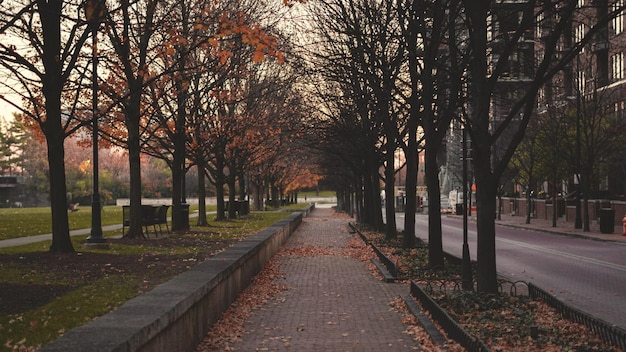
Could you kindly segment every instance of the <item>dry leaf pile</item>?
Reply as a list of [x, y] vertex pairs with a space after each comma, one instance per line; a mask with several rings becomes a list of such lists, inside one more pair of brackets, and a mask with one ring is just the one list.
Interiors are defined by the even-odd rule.
[[233, 349], [229, 346], [236, 342], [240, 341], [243, 330], [243, 325], [250, 315], [253, 309], [269, 301], [279, 293], [288, 289], [285, 285], [281, 285], [280, 282], [284, 275], [281, 271], [279, 262], [274, 258], [268, 262], [262, 271], [253, 280], [252, 284], [245, 290], [241, 293], [237, 299], [222, 316], [220, 320], [214, 324], [202, 343], [197, 347], [196, 351], [200, 352], [213, 351], [229, 351]]
[[[464, 351], [464, 348], [454, 341], [449, 339], [443, 348], [433, 342], [427, 332], [419, 324], [416, 317], [408, 310], [403, 299], [401, 298], [396, 298], [390, 305], [397, 311], [402, 314], [402, 321], [407, 327], [405, 331], [408, 335], [412, 336], [414, 340], [418, 342], [423, 351], [441, 351], [444, 347], [446, 352], [460, 352]], [[441, 334], [445, 336], [445, 332], [440, 329]]]
[[338, 255], [338, 251], [328, 249], [314, 246], [310, 245], [306, 245], [301, 247], [293, 247], [283, 248], [276, 254], [279, 256], [298, 256], [300, 257], [311, 256]]
[[[445, 283], [431, 295], [438, 303], [445, 310], [470, 333], [484, 341], [491, 350], [496, 351], [593, 351], [618, 352], [620, 349], [602, 342], [598, 335], [582, 325], [566, 319], [544, 302], [533, 300], [526, 296], [512, 296], [507, 294], [491, 295], [454, 290], [452, 281], [444, 290]], [[403, 250], [401, 241], [386, 241], [383, 234], [372, 232], [361, 232], [387, 256], [396, 263], [403, 276], [411, 279], [419, 284], [427, 282], [424, 278], [432, 279], [435, 273], [427, 269], [427, 250], [421, 249]], [[442, 282], [460, 277], [460, 269], [449, 265], [441, 275]], [[407, 318], [408, 330], [412, 331], [415, 322]], [[531, 328], [538, 330], [538, 335], [531, 338]], [[452, 344], [447, 347], [446, 351], [457, 351]], [[425, 339], [417, 333], [413, 333], [420, 342]], [[429, 347], [424, 350], [438, 351], [437, 347]]]
[[[241, 340], [243, 332], [243, 326], [253, 310], [273, 299], [282, 291], [289, 289], [280, 283], [284, 276], [280, 269], [280, 258], [286, 256], [310, 256], [341, 255], [351, 257], [366, 263], [371, 273], [382, 279], [375, 266], [371, 263], [371, 259], [376, 258], [374, 251], [359, 238], [355, 234], [342, 248], [330, 249], [305, 244], [282, 248], [268, 263], [262, 272], [255, 277], [254, 281], [229, 308], [212, 328], [203, 341], [197, 348], [196, 352], [219, 351], [233, 351], [232, 345]], [[420, 326], [407, 324], [408, 327], [406, 333], [412, 336], [419, 341], [428, 340], [427, 335]], [[410, 319], [411, 314], [402, 307], [405, 311], [406, 319]], [[336, 216], [346, 217], [337, 213]], [[395, 308], [395, 304], [390, 304]]]
[[[435, 298], [442, 307], [468, 331], [481, 339], [494, 351], [598, 351], [615, 352], [619, 349], [603, 343], [595, 334], [585, 327], [562, 318], [557, 312], [544, 303], [524, 296], [496, 295], [480, 295], [476, 293], [460, 292], [447, 289], [448, 294], [435, 294]], [[196, 351], [232, 351], [232, 344], [240, 340], [243, 332], [243, 325], [255, 308], [273, 299], [282, 291], [288, 288], [280, 284], [283, 278], [278, 259], [282, 256], [308, 256], [341, 255], [352, 257], [366, 263], [373, 274], [382, 279], [375, 266], [369, 262], [377, 255], [356, 234], [343, 248], [331, 249], [302, 244], [301, 246], [283, 248], [267, 265], [263, 272], [256, 277], [253, 285], [243, 292], [237, 300], [213, 327]], [[377, 246], [398, 264], [402, 273], [419, 283], [427, 262], [427, 252], [419, 249], [407, 251], [401, 249], [401, 243], [385, 241], [383, 234], [367, 233], [368, 239], [375, 242]], [[454, 352], [465, 350], [457, 343], [449, 339], [443, 348], [433, 343], [428, 335], [410, 312], [406, 309], [403, 300], [399, 298], [389, 304], [402, 315], [402, 320], [406, 326], [405, 332], [421, 345], [422, 351], [449, 351]], [[531, 337], [531, 327], [536, 327], [539, 334], [535, 338]], [[454, 275], [447, 271], [446, 276]]]

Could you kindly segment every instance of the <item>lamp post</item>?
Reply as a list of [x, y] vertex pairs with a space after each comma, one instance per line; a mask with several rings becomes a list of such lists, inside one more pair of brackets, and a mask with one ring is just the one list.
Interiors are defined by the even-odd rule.
[[92, 191], [92, 223], [90, 236], [86, 239], [86, 246], [102, 248], [108, 248], [109, 246], [102, 233], [101, 218], [101, 204], [99, 190], [99, 171], [98, 134], [98, 92], [97, 71], [98, 63], [97, 40], [97, 33], [101, 22], [105, 14], [105, 4], [104, 0], [88, 0], [85, 4], [85, 16], [92, 35], [92, 138], [92, 161], [93, 178]]
[[[576, 134], [575, 166], [574, 183], [576, 195], [575, 200], [575, 229], [582, 229], [582, 222], [580, 198], [580, 189], [581, 185], [580, 174], [580, 160], [581, 156], [580, 145], [580, 131], [581, 109], [581, 77], [579, 72], [576, 75], [576, 124], [575, 128]], [[580, 53], [576, 57], [576, 70], [578, 71], [580, 67]]]
[[462, 150], [463, 194], [463, 236], [462, 259], [462, 290], [473, 290], [473, 282], [470, 255], [468, 241], [468, 189], [467, 182], [468, 184], [467, 155], [467, 146], [465, 125], [462, 121], [461, 130], [462, 128]]
[[576, 195], [575, 199], [576, 201], [575, 207], [576, 205], [575, 224], [575, 229], [582, 229], [582, 222], [580, 198], [580, 189], [581, 185], [580, 174], [580, 160], [581, 156], [580, 135], [581, 96], [580, 91], [578, 86], [577, 90], [576, 103], [576, 124], [575, 128], [576, 132], [576, 144], [575, 167], [574, 183], [575, 187]]
[[[582, 220], [580, 198], [581, 177], [580, 172], [581, 147], [580, 144], [580, 131], [581, 109], [581, 88], [578, 77], [575, 84], [577, 84], [576, 91], [576, 96], [568, 96], [567, 99], [576, 100], [575, 133], [576, 133], [575, 150], [575, 166], [574, 177], [575, 199], [575, 223], [574, 225], [575, 229], [582, 229]], [[577, 68], [578, 66], [578, 58], [577, 56]]]
[[575, 166], [574, 177], [575, 199], [575, 221], [574, 225], [575, 229], [582, 229], [582, 220], [580, 198], [580, 187], [581, 182], [580, 171], [580, 161], [581, 155], [580, 148], [581, 150], [580, 141], [580, 130], [581, 108], [581, 98], [580, 91], [581, 90], [577, 89], [576, 96], [568, 96], [567, 98], [571, 100], [576, 100], [575, 132], [576, 133], [575, 148]]

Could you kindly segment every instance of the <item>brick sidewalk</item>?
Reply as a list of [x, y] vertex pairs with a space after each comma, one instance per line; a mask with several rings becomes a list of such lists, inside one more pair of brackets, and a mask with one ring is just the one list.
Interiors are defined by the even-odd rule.
[[419, 350], [417, 343], [408, 335], [403, 332], [406, 328], [402, 322], [400, 314], [393, 310], [389, 303], [399, 296], [408, 294], [409, 289], [406, 284], [385, 283], [373, 276], [367, 268], [365, 262], [343, 255], [343, 248], [352, 236], [347, 232], [346, 219], [332, 216], [333, 211], [329, 209], [316, 209], [303, 222], [285, 246], [285, 252], [278, 257], [285, 276], [284, 284], [289, 287], [275, 299], [255, 310], [245, 323], [241, 341], [232, 345], [235, 351], [407, 351]]

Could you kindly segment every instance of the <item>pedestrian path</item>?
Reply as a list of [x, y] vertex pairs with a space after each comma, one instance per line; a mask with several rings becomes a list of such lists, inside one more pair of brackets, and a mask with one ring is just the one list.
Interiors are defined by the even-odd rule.
[[566, 222], [560, 218], [557, 220], [556, 227], [551, 226], [553, 223], [551, 219], [546, 219], [530, 218], [530, 224], [526, 224], [526, 217], [522, 216], [503, 215], [496, 220], [496, 224], [527, 229], [537, 231], [562, 235], [585, 238], [594, 240], [609, 241], [622, 243], [626, 243], [626, 237], [623, 233], [623, 227], [615, 224], [613, 233], [601, 233], [599, 224], [595, 221], [590, 221], [590, 231], [585, 231], [582, 229], [575, 229], [573, 222]]
[[281, 270], [284, 274], [284, 284], [289, 288], [282, 293], [280, 299], [273, 300], [254, 311], [245, 323], [241, 341], [230, 346], [236, 351], [406, 351], [420, 350], [418, 344], [408, 335], [403, 332], [406, 328], [402, 322], [400, 314], [389, 305], [394, 299], [409, 292], [408, 285], [400, 283], [385, 283], [371, 274], [364, 262], [345, 255], [345, 247], [352, 235], [347, 231], [347, 218], [333, 217], [333, 210], [317, 208], [306, 218], [278, 255]]
[[[50, 240], [52, 240], [52, 233], [36, 235], [31, 236], [21, 237], [3, 240], [0, 240], [0, 248], [2, 248], [18, 246]], [[80, 236], [89, 235], [91, 232], [91, 228], [84, 229], [79, 229], [70, 231], [70, 236]], [[110, 225], [102, 226], [102, 230], [103, 232], [119, 230], [123, 228], [123, 224], [114, 224]], [[197, 212], [189, 215], [190, 218], [196, 217], [198, 216]], [[207, 214], [215, 213], [213, 212], [208, 212]], [[171, 217], [167, 219], [171, 222]]]
[[[51, 233], [45, 234], [23, 237], [16, 238], [3, 240], [0, 240], [0, 248], [2, 248], [18, 246], [50, 240], [52, 240], [52, 235]], [[74, 236], [89, 235], [91, 232], [91, 228], [81, 229], [70, 231], [70, 236]], [[121, 224], [102, 226], [102, 231], [109, 231], [118, 230], [122, 228]]]

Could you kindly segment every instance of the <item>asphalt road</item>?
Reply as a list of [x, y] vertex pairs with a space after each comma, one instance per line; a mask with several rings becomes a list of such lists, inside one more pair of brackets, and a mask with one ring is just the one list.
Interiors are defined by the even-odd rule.
[[[496, 225], [497, 270], [503, 276], [513, 281], [521, 280], [531, 282], [549, 292], [568, 304], [607, 322], [626, 329], [626, 245], [622, 243], [601, 241], [579, 238], [505, 226]], [[443, 216], [442, 221], [444, 251], [461, 256], [462, 240], [462, 219]], [[476, 260], [476, 224], [469, 221], [468, 240], [472, 260]], [[427, 241], [427, 215], [417, 215], [416, 220], [416, 235]], [[399, 227], [403, 226], [403, 221], [400, 217], [397, 222]]]

